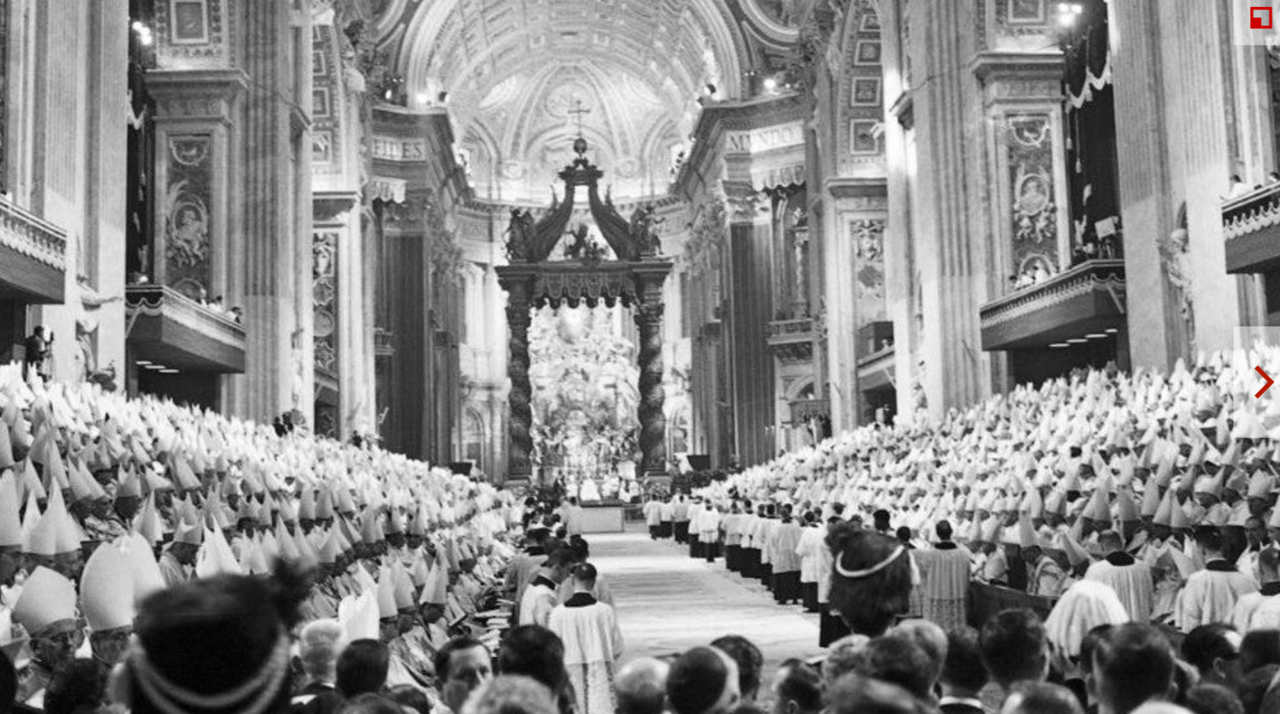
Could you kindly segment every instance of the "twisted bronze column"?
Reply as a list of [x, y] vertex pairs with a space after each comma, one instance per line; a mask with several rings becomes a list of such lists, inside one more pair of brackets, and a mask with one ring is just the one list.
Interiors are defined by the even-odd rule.
[[664, 373], [662, 353], [663, 338], [662, 329], [664, 307], [661, 302], [649, 302], [635, 307], [635, 319], [639, 333], [639, 389], [640, 401], [638, 411], [640, 425], [641, 473], [645, 475], [662, 475], [666, 473], [664, 394]]
[[529, 373], [530, 362], [528, 333], [532, 320], [529, 306], [522, 296], [518, 297], [513, 290], [507, 309], [507, 318], [510, 331], [508, 373], [511, 383], [509, 398], [510, 420], [509, 426], [510, 450], [508, 457], [508, 474], [514, 478], [529, 478], [532, 474], [531, 454], [533, 448], [531, 432], [532, 420], [532, 410], [531, 406], [532, 388]]

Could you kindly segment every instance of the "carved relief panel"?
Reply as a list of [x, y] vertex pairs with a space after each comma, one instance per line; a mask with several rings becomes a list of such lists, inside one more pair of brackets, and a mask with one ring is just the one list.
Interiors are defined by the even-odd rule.
[[1047, 113], [1011, 113], [1001, 116], [998, 127], [997, 146], [1002, 155], [1000, 163], [1003, 173], [998, 182], [1003, 199], [1001, 205], [1004, 225], [1006, 268], [1012, 284], [1054, 274], [1062, 268], [1059, 222], [1059, 185], [1055, 163], [1055, 155], [1060, 142], [1053, 117]]
[[978, 49], [1029, 50], [1039, 50], [1054, 43], [1055, 18], [1053, 14], [1058, 3], [1054, 0], [979, 0], [976, 7], [975, 18], [977, 25]]
[[338, 258], [337, 251], [339, 236], [337, 230], [320, 230], [313, 233], [313, 289], [312, 296], [314, 315], [314, 352], [316, 369], [334, 375], [338, 373], [338, 312], [337, 295], [338, 285], [337, 264]]
[[849, 224], [849, 235], [853, 245], [855, 293], [859, 328], [870, 323], [888, 320], [885, 286], [884, 241], [885, 220], [851, 220]]
[[225, 67], [230, 66], [232, 32], [228, 26], [229, 16], [226, 0], [157, 0], [155, 4], [155, 30], [157, 41], [157, 62], [162, 69], [187, 69]]
[[164, 235], [164, 283], [195, 300], [212, 299], [213, 282], [212, 217], [211, 213], [213, 173], [212, 165], [213, 137], [208, 134], [169, 135], [166, 145], [167, 172], [165, 190], [159, 208]]

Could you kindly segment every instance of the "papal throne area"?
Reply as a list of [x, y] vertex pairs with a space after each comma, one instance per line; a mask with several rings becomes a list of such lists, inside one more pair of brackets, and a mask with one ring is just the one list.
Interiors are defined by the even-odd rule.
[[1280, 363], [1280, 4], [1257, 0], [0, 0], [0, 714], [1202, 714], [1280, 714]]

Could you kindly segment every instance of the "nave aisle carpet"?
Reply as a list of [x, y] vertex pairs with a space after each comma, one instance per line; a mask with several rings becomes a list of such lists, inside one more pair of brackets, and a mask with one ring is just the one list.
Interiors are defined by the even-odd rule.
[[803, 613], [799, 607], [776, 605], [767, 589], [756, 580], [747, 580], [726, 570], [722, 559], [713, 564], [689, 558], [687, 547], [678, 547], [670, 541], [651, 541], [646, 531], [590, 536], [591, 558], [612, 591], [627, 649], [622, 661], [638, 656], [661, 656], [705, 644], [724, 634], [739, 634], [753, 641], [763, 651], [765, 662], [763, 689], [770, 687], [770, 678], [780, 662], [792, 657], [807, 658], [818, 654], [818, 615]]

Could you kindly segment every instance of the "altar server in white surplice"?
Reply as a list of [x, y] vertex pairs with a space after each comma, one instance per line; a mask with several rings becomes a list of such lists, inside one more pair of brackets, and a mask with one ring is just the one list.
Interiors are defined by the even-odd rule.
[[1230, 622], [1241, 634], [1251, 630], [1272, 629], [1280, 629], [1280, 552], [1273, 547], [1268, 547], [1257, 554], [1256, 563], [1262, 585], [1259, 592], [1242, 595], [1237, 601]]
[[1184, 632], [1189, 632], [1199, 625], [1230, 622], [1235, 604], [1241, 596], [1258, 590], [1251, 576], [1238, 571], [1233, 563], [1228, 562], [1222, 555], [1222, 537], [1218, 527], [1200, 526], [1195, 529], [1195, 540], [1204, 556], [1204, 569], [1191, 574], [1179, 595], [1175, 607], [1175, 625]]
[[577, 698], [577, 710], [579, 714], [613, 714], [616, 706], [613, 685], [616, 663], [623, 650], [623, 642], [613, 607], [596, 600], [592, 593], [598, 575], [595, 567], [588, 563], [581, 563], [573, 569], [574, 596], [551, 612], [546, 626], [564, 642], [564, 662]]
[[807, 612], [819, 612], [818, 590], [819, 590], [822, 550], [824, 546], [823, 540], [826, 530], [820, 524], [815, 513], [811, 512], [805, 517], [806, 523], [795, 553], [801, 557], [801, 580], [802, 601]]
[[1142, 623], [1149, 622], [1154, 608], [1154, 577], [1150, 566], [1136, 559], [1126, 551], [1123, 539], [1117, 532], [1108, 530], [1100, 534], [1098, 541], [1100, 549], [1106, 554], [1104, 559], [1092, 564], [1085, 573], [1084, 579], [1103, 583], [1110, 586], [1116, 593], [1132, 621]]
[[922, 617], [948, 630], [962, 625], [966, 622], [965, 610], [970, 579], [971, 553], [963, 546], [956, 544], [952, 539], [953, 532], [949, 521], [941, 520], [934, 527], [939, 540], [932, 549], [917, 550], [912, 554], [920, 571], [922, 583]]

